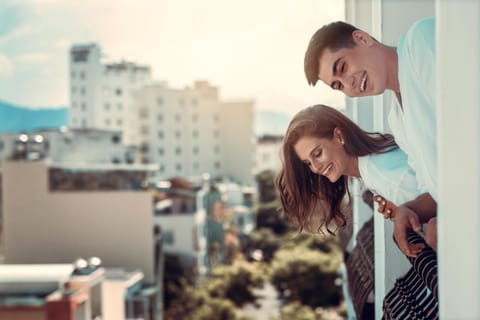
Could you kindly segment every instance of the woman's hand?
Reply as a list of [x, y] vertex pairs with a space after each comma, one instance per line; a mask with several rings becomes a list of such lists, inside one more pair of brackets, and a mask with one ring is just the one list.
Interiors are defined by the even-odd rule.
[[397, 208], [395, 204], [390, 201], [379, 195], [375, 195], [377, 196], [374, 196], [374, 201], [378, 203], [378, 207], [377, 211], [383, 215], [385, 219], [389, 219], [394, 220], [396, 214]]

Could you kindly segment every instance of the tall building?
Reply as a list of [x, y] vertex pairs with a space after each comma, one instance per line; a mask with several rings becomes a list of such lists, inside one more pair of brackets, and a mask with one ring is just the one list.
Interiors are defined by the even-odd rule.
[[102, 64], [102, 55], [100, 47], [94, 43], [85, 45], [74, 45], [70, 50], [70, 108], [69, 119], [71, 128], [90, 128], [122, 131], [125, 144], [138, 144], [137, 108], [134, 99], [134, 91], [150, 81], [151, 77], [150, 67], [123, 61], [118, 63]]
[[253, 184], [255, 141], [253, 123], [253, 101], [225, 102], [220, 100], [218, 94], [218, 88], [210, 85], [207, 81], [196, 81], [193, 86], [182, 89], [171, 89], [164, 83], [153, 83], [144, 87], [138, 91], [137, 99], [139, 107], [140, 150], [143, 163], [159, 163], [159, 175], [166, 178], [174, 176], [196, 176], [207, 172], [213, 177], [227, 177], [245, 184]]
[[159, 167], [159, 175], [162, 179], [177, 176], [197, 176], [207, 173], [212, 177], [221, 177], [230, 178], [241, 183], [252, 185], [255, 163], [254, 104], [252, 100], [230, 102], [220, 100], [217, 88], [204, 81], [196, 81], [193, 86], [181, 89], [171, 88], [164, 82], [152, 82], [150, 67], [128, 62], [113, 63], [107, 64], [102, 62], [101, 48], [97, 44], [74, 45], [70, 51], [70, 127], [75, 128], [88, 128], [121, 131], [124, 144], [138, 147], [139, 159], [144, 163], [157, 163]]

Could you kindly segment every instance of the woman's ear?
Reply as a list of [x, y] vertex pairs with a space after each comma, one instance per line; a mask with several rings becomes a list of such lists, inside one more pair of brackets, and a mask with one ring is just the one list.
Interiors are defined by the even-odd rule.
[[342, 145], [346, 144], [345, 143], [344, 139], [343, 134], [340, 128], [336, 127], [335, 128], [333, 134], [334, 134], [334, 138]]

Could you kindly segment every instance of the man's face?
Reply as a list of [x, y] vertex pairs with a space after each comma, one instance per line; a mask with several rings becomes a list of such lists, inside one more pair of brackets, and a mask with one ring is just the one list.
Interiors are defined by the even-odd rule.
[[334, 51], [328, 48], [323, 52], [319, 59], [319, 69], [318, 71], [319, 79], [335, 90], [340, 90], [350, 97], [358, 97], [376, 95], [383, 93], [387, 87], [387, 68], [378, 45], [365, 32], [361, 36], [369, 38], [363, 38], [357, 39], [353, 37], [356, 44], [353, 48], [344, 48]]

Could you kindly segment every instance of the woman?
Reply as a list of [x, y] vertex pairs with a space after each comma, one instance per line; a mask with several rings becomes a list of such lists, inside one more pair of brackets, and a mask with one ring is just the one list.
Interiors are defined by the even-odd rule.
[[348, 177], [360, 178], [368, 189], [395, 203], [402, 203], [414, 198], [421, 193], [418, 189], [414, 171], [408, 166], [407, 156], [398, 147], [392, 135], [366, 132], [336, 109], [322, 105], [315, 105], [299, 112], [291, 121], [284, 138], [283, 147], [283, 166], [276, 180], [276, 186], [279, 191], [283, 209], [286, 215], [303, 229], [320, 231], [324, 228], [332, 234], [331, 226], [342, 227], [346, 224], [346, 212], [351, 202], [348, 184]]

